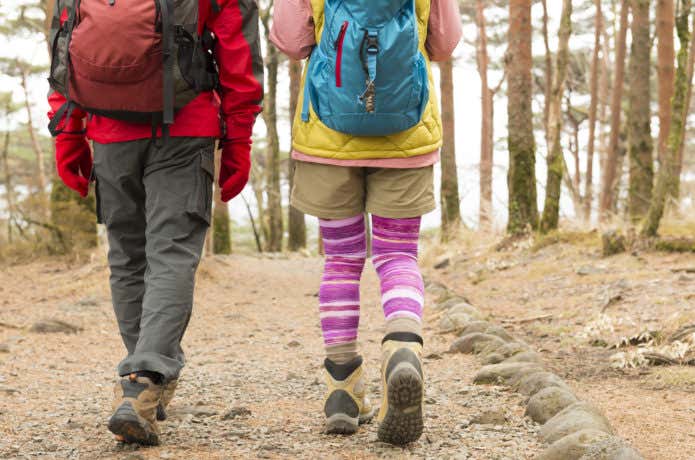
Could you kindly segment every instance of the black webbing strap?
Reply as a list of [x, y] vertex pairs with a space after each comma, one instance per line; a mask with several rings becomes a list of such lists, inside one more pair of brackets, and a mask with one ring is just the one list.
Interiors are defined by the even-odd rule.
[[214, 13], [219, 13], [220, 11], [220, 7], [218, 2], [216, 1], [218, 0], [210, 0], [210, 4], [212, 9]]
[[[86, 133], [86, 129], [78, 131], [67, 131], [66, 128], [77, 105], [71, 101], [66, 101], [55, 113], [48, 126], [49, 131], [54, 138], [60, 134], [82, 134]], [[60, 123], [64, 120], [63, 128], [59, 128]]]
[[163, 119], [162, 121], [164, 125], [171, 125], [174, 121], [174, 70], [173, 39], [172, 35], [173, 29], [173, 23], [172, 18], [174, 6], [172, 0], [160, 0], [162, 20], [162, 36], [163, 58]]

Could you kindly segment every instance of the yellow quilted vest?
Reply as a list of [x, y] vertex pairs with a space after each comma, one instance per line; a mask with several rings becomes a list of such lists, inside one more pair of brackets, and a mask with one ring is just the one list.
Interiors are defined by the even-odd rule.
[[[415, 4], [419, 35], [419, 49], [425, 57], [429, 78], [429, 99], [419, 124], [405, 131], [387, 136], [373, 137], [352, 136], [331, 129], [321, 122], [312, 107], [309, 122], [304, 122], [301, 118], [301, 110], [303, 103], [304, 91], [300, 89], [298, 105], [293, 124], [293, 149], [307, 155], [341, 160], [405, 158], [432, 153], [442, 146], [442, 132], [440, 111], [430, 61], [425, 46], [430, 10], [430, 0], [415, 0]], [[320, 41], [324, 24], [324, 0], [311, 0], [315, 30], [316, 42]], [[306, 66], [302, 80], [302, 89], [305, 85]]]

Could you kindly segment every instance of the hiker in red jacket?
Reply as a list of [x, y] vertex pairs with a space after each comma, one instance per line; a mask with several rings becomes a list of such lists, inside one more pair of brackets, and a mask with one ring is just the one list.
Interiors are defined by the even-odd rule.
[[[160, 441], [157, 421], [166, 418], [165, 408], [171, 400], [185, 358], [180, 344], [191, 315], [195, 274], [210, 222], [215, 140], [220, 139], [222, 154], [219, 179], [223, 201], [228, 201], [241, 192], [249, 178], [252, 128], [262, 100], [263, 69], [258, 36], [258, 12], [255, 0], [158, 0], [149, 3], [136, 0], [57, 0], [52, 23], [52, 52], [49, 127], [56, 138], [56, 162], [59, 175], [66, 185], [86, 197], [91, 180], [95, 182], [98, 221], [106, 225], [109, 243], [110, 282], [114, 309], [127, 354], [117, 368], [121, 378], [115, 389], [114, 412], [108, 426], [120, 441], [154, 445]], [[93, 141], [93, 157], [88, 140]]]

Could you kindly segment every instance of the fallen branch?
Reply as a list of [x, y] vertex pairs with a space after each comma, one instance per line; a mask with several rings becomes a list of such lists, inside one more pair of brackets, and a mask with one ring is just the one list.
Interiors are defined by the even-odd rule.
[[517, 319], [505, 319], [501, 320], [502, 323], [511, 324], [522, 324], [531, 322], [540, 321], [553, 318], [554, 314], [548, 314], [532, 317]]

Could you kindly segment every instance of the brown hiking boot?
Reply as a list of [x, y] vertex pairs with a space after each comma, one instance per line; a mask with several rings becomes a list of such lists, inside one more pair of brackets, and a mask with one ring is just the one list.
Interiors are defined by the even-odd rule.
[[146, 445], [159, 445], [159, 431], [156, 421], [157, 408], [160, 402], [164, 386], [155, 384], [149, 377], [139, 376], [133, 373], [121, 379], [115, 386], [114, 413], [110, 419], [108, 425], [109, 430], [116, 435], [117, 440], [127, 443], [134, 443]]
[[382, 379], [383, 391], [381, 408], [377, 417], [379, 424], [378, 439], [383, 442], [401, 446], [420, 439], [423, 429], [423, 409], [424, 379], [422, 367], [422, 338], [416, 334], [408, 333], [393, 333], [386, 336], [382, 344]]
[[174, 379], [164, 385], [162, 395], [159, 403], [157, 407], [157, 412], [156, 419], [159, 421], [163, 421], [167, 419], [168, 415], [166, 411], [173, 397], [178, 384], [178, 379]]

